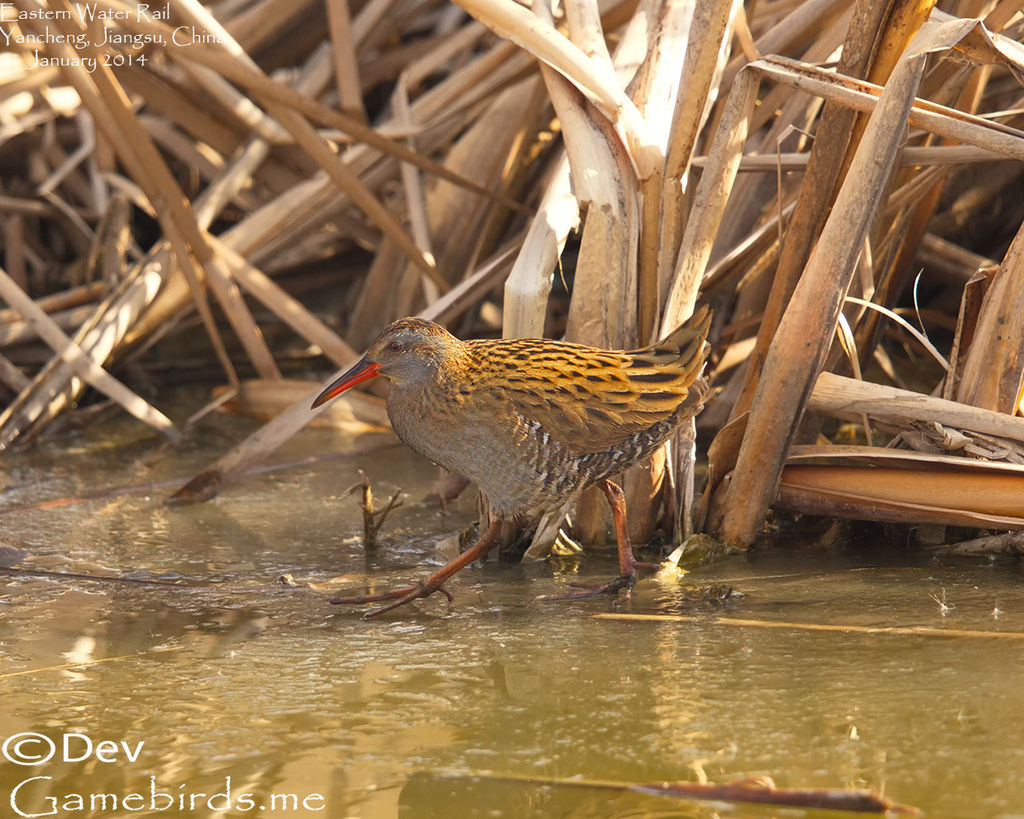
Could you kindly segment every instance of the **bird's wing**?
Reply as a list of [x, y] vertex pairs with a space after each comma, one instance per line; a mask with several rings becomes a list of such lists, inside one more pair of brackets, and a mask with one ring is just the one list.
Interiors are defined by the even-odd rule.
[[710, 318], [706, 307], [663, 341], [637, 351], [615, 352], [558, 342], [538, 341], [516, 341], [492, 342], [498, 348], [489, 360], [504, 362], [486, 387], [528, 423], [538, 423], [539, 429], [579, 453], [603, 451], [679, 413], [696, 412], [707, 388], [699, 378], [707, 353], [706, 339]]

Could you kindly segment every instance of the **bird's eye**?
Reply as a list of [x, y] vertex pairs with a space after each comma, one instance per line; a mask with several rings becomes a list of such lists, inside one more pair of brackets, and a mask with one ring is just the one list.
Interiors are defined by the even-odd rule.
[[389, 345], [389, 351], [397, 353], [403, 351], [404, 345], [399, 341], [392, 341]]

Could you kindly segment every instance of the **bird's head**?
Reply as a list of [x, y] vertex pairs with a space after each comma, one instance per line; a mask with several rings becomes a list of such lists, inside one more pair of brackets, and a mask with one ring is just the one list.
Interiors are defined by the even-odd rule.
[[442, 327], [427, 320], [412, 318], [404, 318], [390, 324], [359, 361], [351, 368], [330, 384], [313, 402], [312, 408], [316, 408], [358, 383], [382, 375], [398, 386], [407, 386], [427, 380], [435, 375], [458, 341]]

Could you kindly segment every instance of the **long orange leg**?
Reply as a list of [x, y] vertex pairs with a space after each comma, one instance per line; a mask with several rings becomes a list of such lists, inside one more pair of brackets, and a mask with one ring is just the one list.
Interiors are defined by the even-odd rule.
[[620, 574], [620, 578], [630, 577], [635, 579], [636, 571], [636, 561], [632, 550], [626, 522], [626, 507], [624, 493], [620, 486], [609, 480], [604, 480], [599, 485], [605, 495], [611, 509], [616, 537]]
[[595, 587], [584, 587], [579, 591], [556, 595], [544, 595], [536, 599], [544, 601], [579, 599], [599, 596], [605, 594], [612, 594], [624, 589], [627, 599], [636, 579], [636, 570], [639, 565], [634, 557], [627, 528], [625, 498], [622, 488], [610, 480], [605, 480], [598, 484], [604, 493], [611, 509], [616, 536], [620, 576], [609, 582]]
[[358, 604], [394, 600], [388, 605], [370, 610], [363, 615], [364, 619], [372, 618], [406, 604], [416, 599], [423, 598], [440, 591], [451, 603], [454, 597], [442, 586], [448, 579], [467, 565], [487, 554], [500, 540], [501, 521], [496, 519], [481, 536], [475, 544], [436, 572], [412, 585], [381, 593], [346, 597], [336, 597], [331, 599], [331, 604]]

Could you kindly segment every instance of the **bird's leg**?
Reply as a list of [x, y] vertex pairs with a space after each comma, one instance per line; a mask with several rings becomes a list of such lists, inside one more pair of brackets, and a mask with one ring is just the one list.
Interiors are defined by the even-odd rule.
[[546, 595], [536, 598], [544, 601], [588, 598], [606, 594], [613, 594], [624, 589], [627, 599], [636, 579], [636, 571], [639, 564], [634, 557], [627, 528], [625, 499], [623, 491], [617, 484], [609, 480], [603, 480], [598, 485], [604, 493], [611, 509], [616, 536], [620, 576], [603, 585], [580, 587], [579, 591], [558, 595]]
[[501, 520], [495, 519], [481, 536], [476, 543], [436, 572], [412, 585], [381, 593], [346, 597], [336, 597], [331, 599], [331, 604], [358, 604], [394, 600], [391, 604], [368, 611], [364, 615], [364, 619], [374, 617], [404, 605], [416, 599], [423, 598], [439, 591], [451, 602], [455, 598], [442, 586], [448, 579], [467, 565], [487, 554], [500, 540]]
[[[628, 577], [634, 579], [636, 574], [636, 561], [631, 546], [626, 520], [626, 508], [624, 492], [619, 485], [609, 480], [603, 480], [599, 485], [605, 495], [611, 509], [616, 537], [620, 575], [620, 579]], [[632, 586], [632, 579], [629, 585]]]

